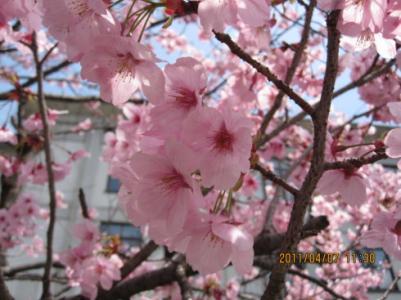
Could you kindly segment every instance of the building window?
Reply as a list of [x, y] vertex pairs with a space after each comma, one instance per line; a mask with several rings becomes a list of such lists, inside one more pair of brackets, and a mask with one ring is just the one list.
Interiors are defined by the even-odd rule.
[[136, 246], [140, 246], [142, 243], [142, 235], [139, 227], [134, 227], [131, 223], [108, 222], [101, 222], [100, 227], [100, 231], [110, 236], [118, 236], [121, 242], [126, 245], [131, 247]]
[[287, 174], [290, 169], [290, 166], [288, 162], [287, 161], [273, 158], [272, 161], [274, 166], [274, 170], [278, 176], [283, 177], [285, 177], [289, 174]]
[[121, 184], [119, 180], [110, 176], [108, 176], [107, 181], [106, 188], [106, 192], [109, 193], [118, 193], [119, 189]]

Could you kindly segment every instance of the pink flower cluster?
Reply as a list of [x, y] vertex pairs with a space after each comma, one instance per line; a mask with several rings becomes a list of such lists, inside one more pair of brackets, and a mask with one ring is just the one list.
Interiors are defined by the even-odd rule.
[[9, 128], [1, 127], [0, 130], [0, 143], [7, 143], [14, 144], [14, 146], [17, 142], [17, 139], [15, 135]]
[[112, 287], [113, 281], [121, 279], [120, 270], [122, 262], [117, 255], [107, 257], [99, 253], [101, 249], [100, 240], [101, 235], [96, 225], [91, 220], [85, 220], [80, 223], [76, 224], [73, 229], [73, 236], [81, 241], [76, 247], [66, 250], [60, 254], [59, 261], [67, 267], [66, 272], [72, 286], [80, 286], [82, 290], [82, 294], [92, 300], [96, 298], [99, 284], [103, 290], [108, 290]]
[[[113, 154], [118, 155], [116, 150], [109, 153], [114, 148], [106, 147], [106, 155], [112, 162], [112, 174], [121, 180], [122, 186], [119, 194], [121, 203], [130, 220], [136, 225], [149, 227], [149, 234], [152, 239], [173, 249], [186, 254], [188, 262], [203, 274], [216, 272], [222, 269], [231, 261], [240, 273], [245, 273], [251, 269], [253, 258], [253, 238], [247, 230], [230, 215], [233, 189], [243, 173], [247, 173], [249, 169], [252, 144], [252, 123], [240, 113], [226, 107], [222, 110], [206, 106], [201, 102], [207, 86], [204, 68], [199, 62], [191, 58], [181, 58], [174, 64], [165, 67], [166, 80], [165, 97], [149, 111], [149, 129], [143, 133], [136, 132], [137, 136], [142, 136], [139, 145], [131, 146], [137, 149], [127, 160], [112, 160]], [[201, 190], [206, 188], [221, 192], [209, 192], [207, 197], [202, 196]], [[119, 127], [127, 135], [127, 130], [123, 125], [129, 121], [121, 120]], [[127, 116], [135, 121], [141, 115], [136, 113], [137, 117]], [[133, 142], [127, 139], [128, 145]]]
[[[398, 122], [394, 115], [391, 114], [386, 104], [400, 100], [401, 89], [399, 83], [399, 77], [395, 71], [391, 71], [382, 76], [373, 79], [369, 84], [360, 86], [358, 89], [361, 99], [371, 106], [380, 107], [382, 108], [373, 113], [374, 120], [389, 122], [387, 121], [394, 121]], [[345, 55], [345, 59], [351, 68], [351, 80], [357, 80], [367, 72], [373, 63], [375, 55], [375, 51], [371, 49], [368, 49], [357, 54], [355, 53], [349, 53]]]
[[227, 25], [234, 25], [239, 21], [249, 27], [256, 28], [260, 28], [267, 25], [269, 18], [270, 0], [237, 0], [233, 1], [227, 0], [218, 1], [210, 0], [202, 0], [199, 4], [198, 13], [201, 23], [205, 30], [208, 31], [214, 30], [222, 32]]
[[[35, 132], [43, 130], [43, 125], [40, 113], [35, 113], [26, 118], [23, 122], [23, 126], [27, 131], [31, 132]], [[49, 126], [54, 126], [60, 115], [66, 114], [69, 112], [67, 111], [61, 111], [50, 109], [49, 108], [47, 112], [48, 122]]]
[[28, 194], [22, 194], [17, 200], [17, 201], [8, 208], [0, 209], [0, 248], [5, 249], [9, 249], [23, 244], [25, 238], [36, 238], [37, 223], [36, 222], [38, 218], [44, 218], [45, 214], [40, 208], [32, 196]]
[[161, 90], [153, 88], [154, 83], [165, 85], [161, 70], [155, 65], [156, 59], [150, 49], [136, 42], [133, 37], [123, 36], [120, 23], [107, 7], [103, 0], [43, 0], [43, 20], [49, 31], [64, 47], [70, 60], [79, 61], [82, 67], [81, 74], [83, 78], [98, 83], [100, 87], [100, 95], [104, 100], [119, 106], [125, 102], [140, 88], [150, 101], [157, 102], [162, 98]]
[[371, 45], [375, 45], [377, 51], [383, 58], [394, 58], [396, 55], [396, 41], [401, 37], [401, 5], [399, 1], [395, 0], [365, 0], [361, 1], [345, 0], [319, 0], [320, 7], [327, 10], [340, 9], [342, 10], [338, 28], [340, 32], [347, 36], [344, 43], [350, 43], [350, 47], [356, 50], [368, 49]]
[[364, 234], [361, 238], [361, 243], [366, 246], [372, 248], [382, 248], [390, 255], [395, 257], [396, 259], [401, 260], [401, 211], [399, 210], [392, 212], [383, 212], [376, 214], [374, 218], [369, 231]]
[[[29, 181], [35, 184], [45, 184], [48, 180], [48, 175], [46, 166], [43, 162], [37, 163], [31, 160], [26, 162], [19, 164], [19, 171], [18, 184], [23, 184]], [[52, 167], [54, 179], [56, 182], [62, 180], [70, 173], [73, 162], [79, 159], [89, 156], [89, 153], [83, 150], [79, 150], [68, 154], [69, 158], [63, 163], [52, 162]]]
[[5, 0], [0, 3], [0, 26], [5, 24], [9, 21], [13, 19], [19, 19], [28, 29], [33, 30], [39, 30], [41, 24], [41, 20], [42, 14], [39, 1], [31, 0]]
[[[385, 145], [387, 146], [386, 153], [389, 157], [394, 158], [400, 158], [401, 156], [401, 128], [395, 128], [390, 131], [387, 135], [384, 141]], [[399, 102], [393, 102], [388, 104], [388, 105], [390, 112], [396, 120], [397, 122], [401, 122], [401, 103]], [[398, 166], [401, 170], [401, 161], [399, 161]]]

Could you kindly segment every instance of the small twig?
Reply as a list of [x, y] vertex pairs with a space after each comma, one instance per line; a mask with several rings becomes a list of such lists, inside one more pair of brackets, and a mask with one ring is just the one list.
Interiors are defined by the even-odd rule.
[[79, 191], [79, 201], [81, 208], [82, 216], [86, 219], [90, 219], [89, 211], [88, 208], [85, 195], [84, 192], [82, 188], [80, 188]]
[[[46, 264], [45, 262], [38, 262], [40, 263], [29, 264], [16, 267], [13, 268], [8, 270], [5, 270], [4, 275], [10, 277], [22, 272], [44, 268]], [[58, 262], [54, 262], [53, 265], [53, 267], [63, 269], [64, 267], [65, 266]]]
[[314, 115], [314, 111], [311, 105], [295, 92], [294, 90], [281, 80], [277, 78], [277, 76], [271, 72], [269, 68], [263, 65], [259, 62], [255, 60], [235, 43], [228, 34], [213, 31], [217, 39], [221, 42], [225, 44], [230, 48], [231, 52], [250, 65], [263, 75], [270, 81], [280, 90], [282, 91], [299, 105], [304, 111], [310, 115]]
[[[275, 213], [280, 198], [279, 198], [281, 190], [280, 189], [276, 189], [274, 196], [269, 205], [265, 216], [265, 220], [264, 229], [266, 230], [270, 230], [274, 231], [275, 230], [273, 224], [273, 217]], [[306, 158], [312, 151], [312, 145], [310, 145], [304, 152], [291, 166], [283, 177], [283, 180], [288, 180], [288, 179], [294, 171]]]
[[121, 280], [114, 282], [111, 290], [107, 291], [100, 288], [99, 287], [97, 299], [102, 299], [111, 293], [114, 288], [123, 282], [124, 279], [126, 278], [139, 266], [157, 249], [158, 245], [153, 242], [154, 241], [149, 241], [141, 250], [132, 257], [128, 259], [120, 269], [121, 275]]
[[58, 44], [59, 43], [55, 43], [47, 52], [43, 57], [40, 62], [40, 64], [42, 64], [46, 61], [53, 51], [57, 48]]
[[387, 103], [385, 103], [374, 107], [366, 111], [359, 114], [357, 114], [350, 118], [350, 119], [340, 126], [335, 128], [333, 131], [334, 132], [336, 137], [340, 136], [343, 131], [347, 125], [351, 124], [358, 119], [369, 115], [374, 113], [378, 111], [387, 105]]
[[387, 289], [384, 293], [380, 298], [377, 299], [379, 300], [383, 300], [387, 299], [387, 298], [390, 294], [392, 291], [396, 286], [398, 282], [401, 278], [401, 273], [399, 273]]
[[223, 79], [220, 83], [210, 90], [205, 93], [205, 97], [209, 97], [219, 90], [222, 87], [227, 83], [227, 79]]
[[181, 298], [184, 300], [191, 300], [192, 298], [192, 292], [190, 284], [189, 285], [188, 280], [186, 274], [185, 264], [183, 263], [184, 264], [179, 264], [176, 269], [177, 281], [178, 285], [180, 286]]
[[[302, 56], [306, 47], [311, 27], [311, 23], [314, 9], [316, 5], [316, 0], [312, 0], [310, 6], [308, 6], [306, 12], [305, 23], [301, 37], [300, 42], [295, 52], [290, 66], [287, 71], [285, 80], [285, 84], [290, 84], [296, 72], [297, 68], [301, 61]], [[260, 127], [261, 134], [263, 134], [277, 111], [281, 106], [283, 98], [285, 94], [282, 90], [280, 90], [275, 100], [273, 105], [268, 112], [264, 117]]]
[[379, 152], [375, 154], [368, 157], [353, 158], [341, 161], [325, 163], [324, 168], [325, 170], [342, 169], [351, 169], [355, 168], [357, 169], [363, 166], [364, 165], [371, 164], [383, 159], [387, 159], [389, 157], [383, 152]]
[[[277, 234], [261, 233], [255, 240], [254, 244], [254, 248], [255, 256], [258, 256], [270, 254], [279, 249], [281, 245], [284, 240], [285, 234]], [[301, 238], [306, 238], [317, 235], [320, 231], [324, 230], [329, 226], [329, 222], [327, 216], [320, 216], [316, 217], [311, 217], [307, 223], [301, 227]]]
[[[373, 72], [373, 68], [369, 68], [371, 73], [367, 73], [363, 74], [360, 78], [353, 82], [341, 88], [333, 93], [333, 99], [338, 97], [350, 90], [354, 88], [362, 86], [380, 76], [384, 74], [390, 70], [391, 66], [395, 64], [395, 60], [391, 60], [386, 64], [384, 66]], [[263, 138], [260, 143], [260, 146], [262, 146], [269, 141], [275, 137], [287, 128], [299, 122], [304, 119], [308, 115], [304, 112], [300, 112], [293, 117], [289, 120], [280, 124], [275, 129], [265, 136]], [[316, 103], [313, 107], [314, 108], [318, 107]]]
[[[362, 75], [361, 77], [354, 81], [346, 85], [333, 93], [333, 97], [335, 98], [345, 93], [354, 88], [359, 87], [372, 80], [386, 73], [395, 63], [395, 59], [392, 59], [386, 64], [377, 70], [373, 72], [373, 68], [369, 68], [367, 72]], [[372, 73], [368, 73], [368, 72], [372, 72]]]
[[[28, 274], [23, 274], [17, 275], [13, 277], [7, 277], [6, 280], [9, 281], [13, 280], [20, 281], [42, 281], [42, 276], [38, 274], [34, 274], [26, 273]], [[68, 283], [68, 279], [63, 277], [63, 278], [52, 276], [50, 279], [51, 282], [55, 282], [64, 285]]]
[[[43, 76], [41, 77], [45, 78], [50, 75], [61, 70], [62, 69], [72, 64], [73, 63], [67, 60], [65, 60], [60, 63], [42, 72]], [[25, 88], [30, 86], [38, 81], [38, 77], [36, 74], [36, 76], [29, 79], [25, 82], [21, 84], [19, 88]], [[17, 93], [17, 89], [12, 89], [7, 92], [1, 93], [0, 96], [0, 100], [8, 100], [16, 91]]]
[[[183, 257], [179, 256], [170, 262], [164, 267], [155, 271], [151, 271], [133, 278], [123, 281], [100, 297], [98, 295], [98, 300], [112, 300], [121, 299], [128, 300], [133, 295], [142, 292], [142, 291], [154, 289], [156, 287], [169, 284], [177, 281], [177, 272], [176, 274], [177, 265], [181, 264], [183, 260]], [[193, 275], [196, 273], [189, 269], [186, 272], [187, 276]], [[69, 300], [82, 299], [78, 297], [66, 298]]]
[[257, 164], [254, 168], [256, 170], [260, 172], [265, 178], [282, 187], [286, 190], [294, 195], [298, 194], [299, 191], [294, 187], [287, 183], [286, 181], [279, 177], [269, 170], [266, 169], [261, 166], [262, 165]]
[[48, 185], [50, 201], [49, 206], [50, 211], [49, 216], [49, 223], [47, 233], [46, 258], [46, 263], [42, 279], [43, 283], [43, 289], [41, 299], [44, 300], [51, 300], [52, 298], [50, 286], [51, 282], [51, 270], [53, 262], [53, 244], [54, 230], [56, 218], [56, 193], [54, 177], [52, 166], [52, 158], [50, 142], [50, 132], [48, 122], [47, 107], [43, 90], [43, 80], [44, 74], [42, 68], [44, 61], [39, 59], [39, 51], [36, 39], [36, 32], [33, 35], [33, 41], [31, 47], [33, 54], [36, 67], [36, 75], [38, 86], [38, 99], [40, 114], [43, 125], [44, 146], [46, 165], [48, 180]]
[[144, 261], [157, 249], [158, 245], [153, 242], [154, 241], [149, 241], [143, 248], [125, 263], [121, 269], [121, 276], [123, 280], [125, 278], [133, 271]]
[[291, 274], [292, 274], [305, 279], [313, 283], [314, 283], [322, 288], [331, 295], [337, 299], [346, 300], [350, 300], [338, 294], [333, 290], [327, 286], [326, 282], [313, 277], [299, 271], [292, 269], [291, 268], [288, 272]]

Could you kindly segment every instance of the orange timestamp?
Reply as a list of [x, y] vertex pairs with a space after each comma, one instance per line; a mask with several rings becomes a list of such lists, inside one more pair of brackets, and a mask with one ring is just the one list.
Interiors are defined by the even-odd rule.
[[328, 253], [324, 252], [282, 252], [279, 253], [278, 262], [281, 264], [334, 264], [339, 262], [340, 254], [339, 252]]
[[279, 253], [278, 260], [279, 264], [334, 264], [342, 262], [353, 263], [359, 262], [364, 265], [376, 263], [376, 253], [373, 251], [347, 251], [342, 253], [338, 252], [333, 252], [329, 253], [323, 252], [283, 252]]

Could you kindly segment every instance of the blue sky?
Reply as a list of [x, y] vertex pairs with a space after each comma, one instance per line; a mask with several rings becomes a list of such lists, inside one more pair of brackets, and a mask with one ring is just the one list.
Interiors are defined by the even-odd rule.
[[[356, 113], [362, 112], [366, 109], [366, 105], [360, 98], [356, 88], [336, 98], [333, 103], [332, 110], [344, 112], [347, 116], [351, 116]], [[192, 24], [183, 27], [182, 22], [176, 21], [171, 27], [176, 31], [190, 37], [194, 37], [191, 41], [192, 45], [204, 53], [209, 53], [218, 42], [215, 40], [211, 42], [202, 41], [198, 39], [199, 26]], [[15, 115], [17, 104], [11, 101], [9, 104], [0, 103], [0, 124], [3, 125], [10, 115]], [[164, 61], [171, 63], [181, 56], [185, 56], [185, 53], [179, 53], [167, 54], [165, 50], [155, 44], [155, 49], [156, 55]], [[281, 38], [289, 43], [297, 42], [300, 37], [298, 28], [290, 31]], [[338, 79], [336, 83], [336, 89], [341, 87], [348, 83], [350, 79], [349, 72], [344, 72]], [[46, 85], [45, 88], [48, 93], [60, 94], [59, 89], [51, 85]], [[14, 62], [6, 58], [6, 55], [0, 55], [0, 63], [3, 65], [12, 65]], [[0, 93], [9, 90], [12, 86], [0, 80]], [[33, 70], [27, 70], [20, 67], [16, 70], [32, 77], [33, 73]], [[93, 91], [86, 89], [82, 89], [79, 91], [82, 96], [86, 95], [93, 94]], [[293, 114], [300, 110], [293, 104]], [[67, 90], [63, 92], [72, 96], [72, 92]], [[152, 31], [157, 33], [157, 30], [162, 30], [160, 26]], [[77, 71], [79, 70], [79, 66], [75, 66], [73, 70]], [[36, 86], [32, 86], [32, 90], [36, 90]], [[221, 47], [225, 47], [224, 45], [220, 45]]]

